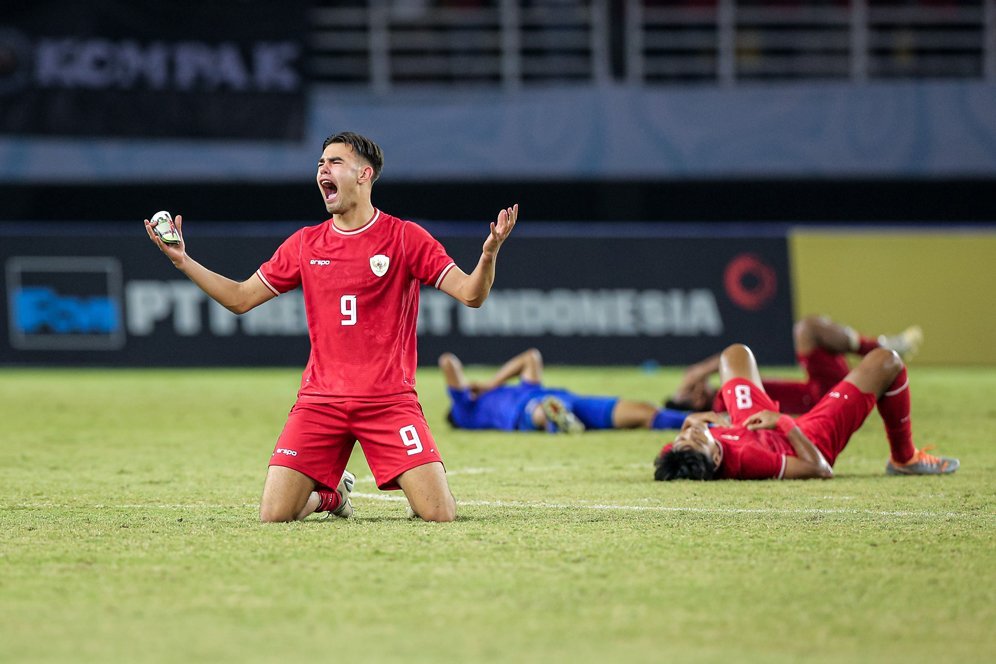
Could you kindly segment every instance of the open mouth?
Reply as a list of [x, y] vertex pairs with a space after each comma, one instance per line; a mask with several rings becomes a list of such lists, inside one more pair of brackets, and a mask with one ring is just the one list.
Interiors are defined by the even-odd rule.
[[319, 182], [326, 202], [330, 202], [336, 199], [338, 191], [337, 185], [331, 179], [324, 179]]

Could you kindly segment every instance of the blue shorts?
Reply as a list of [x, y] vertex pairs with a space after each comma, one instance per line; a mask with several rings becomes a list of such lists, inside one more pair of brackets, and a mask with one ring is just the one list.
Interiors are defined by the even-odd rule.
[[[521, 416], [525, 409], [525, 405], [533, 396], [543, 393], [543, 388], [534, 383], [524, 382], [514, 385], [504, 385], [475, 397], [468, 388], [447, 388], [452, 404], [451, 415], [454, 425], [460, 428], [481, 430], [488, 429], [511, 431], [523, 429]], [[526, 429], [533, 429], [531, 424]]]

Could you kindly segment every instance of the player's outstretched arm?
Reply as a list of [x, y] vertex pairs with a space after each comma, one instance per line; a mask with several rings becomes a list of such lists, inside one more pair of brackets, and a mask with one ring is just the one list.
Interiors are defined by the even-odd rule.
[[481, 306], [489, 295], [495, 276], [495, 267], [498, 251], [515, 226], [518, 213], [518, 205], [516, 204], [500, 211], [496, 221], [490, 224], [490, 233], [484, 243], [479, 261], [473, 272], [468, 275], [458, 268], [450, 269], [438, 288], [465, 305], [476, 308]]
[[273, 293], [255, 275], [244, 281], [237, 282], [214, 272], [201, 265], [187, 254], [182, 232], [182, 215], [177, 215], [173, 221], [181, 241], [177, 244], [166, 244], [155, 233], [149, 220], [145, 219], [145, 228], [151, 240], [171, 261], [173, 265], [213, 299], [234, 313], [241, 314], [274, 297]]

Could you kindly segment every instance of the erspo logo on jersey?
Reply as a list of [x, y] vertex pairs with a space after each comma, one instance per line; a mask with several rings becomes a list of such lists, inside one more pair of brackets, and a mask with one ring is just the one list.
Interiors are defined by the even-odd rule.
[[10, 345], [17, 350], [75, 351], [80, 350], [119, 350], [125, 344], [125, 333], [122, 321], [122, 272], [120, 262], [114, 257], [15, 257], [8, 258], [5, 267]]

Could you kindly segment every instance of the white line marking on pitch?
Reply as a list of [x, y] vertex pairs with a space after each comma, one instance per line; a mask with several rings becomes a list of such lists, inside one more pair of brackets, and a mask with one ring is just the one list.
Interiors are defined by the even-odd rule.
[[[881, 516], [913, 516], [932, 517], [945, 516], [956, 517], [969, 515], [953, 512], [907, 511], [882, 511], [850, 509], [800, 508], [792, 509], [762, 508], [709, 508], [670, 506], [567, 503], [504, 501], [457, 500], [457, 505], [466, 506], [501, 507], [539, 509], [579, 509], [602, 510], [637, 511], [677, 513], [730, 514], [843, 514], [854, 515], [859, 514]], [[380, 501], [406, 503], [407, 499], [402, 496], [353, 492], [350, 496]]]
[[[560, 509], [676, 513], [727, 514], [774, 514], [791, 515], [795, 514], [892, 516], [901, 517], [970, 517], [975, 516], [992, 517], [993, 513], [975, 514], [956, 512], [909, 511], [883, 511], [852, 509], [803, 508], [750, 508], [718, 507], [714, 508], [683, 506], [627, 505], [582, 503], [527, 502], [516, 501], [457, 500], [457, 505], [472, 507], [523, 508], [528, 509]], [[119, 504], [69, 505], [49, 503], [24, 503], [1, 506], [0, 511], [40, 509], [47, 510], [119, 509], [124, 510], [163, 509], [180, 511], [206, 509], [210, 510], [257, 509], [257, 503], [245, 503], [241, 505], [199, 504]], [[352, 497], [385, 502], [408, 503], [404, 495], [376, 494], [353, 492]]]

